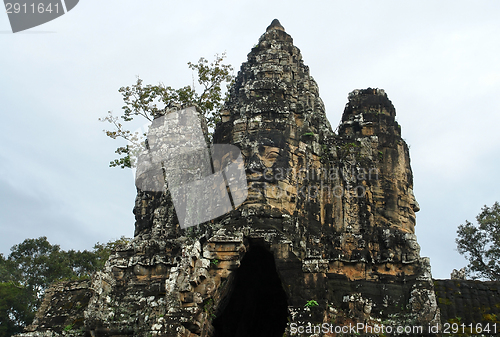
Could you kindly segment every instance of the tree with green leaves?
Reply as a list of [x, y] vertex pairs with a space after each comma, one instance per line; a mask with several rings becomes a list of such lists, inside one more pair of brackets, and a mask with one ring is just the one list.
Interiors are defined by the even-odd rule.
[[32, 291], [39, 300], [45, 289], [53, 282], [64, 276], [68, 276], [73, 275], [65, 252], [61, 250], [59, 245], [53, 245], [49, 243], [46, 237], [42, 237], [35, 239], [27, 239], [11, 248], [11, 252], [7, 259], [10, 266], [10, 280], [16, 282]]
[[32, 321], [34, 317], [34, 309], [31, 302], [31, 295], [26, 288], [12, 282], [0, 282], [0, 337], [7, 337], [22, 332], [24, 327]]
[[469, 264], [466, 268], [467, 276], [474, 279], [479, 278], [483, 278], [489, 280], [500, 281], [500, 204], [496, 201], [492, 207], [483, 206], [481, 213], [476, 218], [477, 224], [466, 221], [465, 225], [459, 225], [457, 232], [458, 236], [456, 240], [458, 252], [468, 258]]
[[199, 88], [196, 88], [195, 84], [176, 89], [161, 83], [157, 85], [144, 85], [142, 80], [138, 77], [136, 83], [131, 86], [122, 87], [118, 90], [122, 95], [124, 103], [122, 116], [114, 116], [110, 110], [107, 116], [98, 120], [108, 122], [113, 126], [113, 130], [104, 130], [107, 136], [113, 139], [121, 138], [128, 141], [128, 145], [118, 147], [115, 152], [121, 157], [110, 162], [110, 167], [130, 168], [135, 167], [137, 154], [145, 145], [145, 134], [129, 131], [123, 123], [131, 122], [136, 116], [150, 122], [156, 117], [161, 115], [164, 109], [161, 105], [166, 108], [195, 105], [207, 121], [208, 127], [213, 129], [220, 119], [219, 114], [227, 96], [228, 90], [234, 79], [232, 66], [223, 63], [226, 56], [224, 52], [222, 55], [215, 55], [214, 61], [210, 62], [202, 56], [197, 63], [188, 62], [188, 67], [196, 73]]

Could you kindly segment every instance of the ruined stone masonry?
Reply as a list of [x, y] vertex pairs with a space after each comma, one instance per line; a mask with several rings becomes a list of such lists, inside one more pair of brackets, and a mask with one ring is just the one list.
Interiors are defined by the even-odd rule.
[[[402, 138], [394, 107], [383, 90], [369, 88], [350, 92], [337, 133], [331, 129], [318, 88], [292, 39], [275, 19], [252, 49], [237, 76], [213, 137], [214, 143], [236, 145], [243, 154], [248, 183], [248, 198], [238, 208], [210, 222], [182, 230], [179, 226], [169, 192], [147, 192], [138, 190], [134, 211], [136, 217], [135, 236], [132, 242], [113, 253], [103, 270], [95, 274], [90, 281], [59, 284], [50, 289], [34, 322], [22, 336], [83, 336], [254, 337], [311, 336], [313, 333], [296, 333], [295, 327], [328, 323], [333, 327], [361, 323], [368, 327], [395, 326], [438, 326], [443, 322], [435, 286], [445, 295], [446, 284], [432, 281], [429, 258], [421, 257], [415, 233], [415, 213], [420, 209], [413, 193], [413, 180], [408, 147]], [[331, 332], [316, 332], [315, 336], [341, 335]]]

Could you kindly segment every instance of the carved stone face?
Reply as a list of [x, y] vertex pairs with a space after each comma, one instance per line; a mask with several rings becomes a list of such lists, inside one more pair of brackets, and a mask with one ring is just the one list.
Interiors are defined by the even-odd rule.
[[282, 151], [279, 147], [256, 144], [243, 153], [246, 163], [245, 167], [247, 172], [247, 179], [251, 181], [274, 181], [274, 169], [278, 160], [281, 156]]
[[294, 209], [294, 202], [295, 198], [292, 184], [294, 171], [290, 160], [291, 156], [290, 149], [283, 135], [275, 136], [271, 137], [261, 137], [249, 141], [242, 147], [241, 151], [244, 159], [247, 176], [248, 186], [248, 196], [245, 204], [250, 205], [267, 205], [284, 210], [288, 213]]
[[[416, 199], [412, 188], [408, 188], [408, 197], [410, 209], [408, 212], [408, 217], [409, 221], [407, 226], [406, 226], [408, 230], [412, 233], [416, 232], [415, 231], [416, 219], [416, 214], [420, 209], [420, 207]], [[404, 224], [402, 228], [405, 228]]]

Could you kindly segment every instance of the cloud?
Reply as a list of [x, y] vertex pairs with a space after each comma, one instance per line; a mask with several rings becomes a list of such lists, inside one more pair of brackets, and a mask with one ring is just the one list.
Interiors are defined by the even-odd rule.
[[[417, 2], [369, 1], [308, 3], [301, 1], [244, 1], [215, 3], [203, 1], [183, 2], [150, 1], [146, 4], [137, 1], [123, 0], [118, 7], [115, 2], [82, 2], [69, 13], [38, 28], [54, 34], [0, 34], [2, 42], [0, 89], [2, 93], [0, 133], [0, 209], [1, 251], [5, 253], [10, 246], [27, 238], [46, 234], [52, 243], [68, 248], [87, 249], [97, 242], [133, 233], [134, 220], [132, 212], [135, 190], [131, 173], [107, 167], [118, 145], [101, 133], [105, 125], [96, 120], [110, 110], [119, 115], [123, 102], [117, 88], [134, 83], [136, 74], [153, 85], [160, 82], [177, 87], [192, 84], [192, 77], [185, 63], [226, 51], [236, 71], [271, 20], [277, 17], [294, 39], [318, 84], [332, 127], [338, 125], [349, 91], [370, 86], [385, 89], [396, 108], [403, 135], [410, 147], [416, 195], [422, 209], [417, 216], [417, 232], [423, 256], [430, 256], [435, 277], [448, 277], [452, 269], [462, 267], [465, 262], [455, 250], [456, 227], [466, 219], [472, 220], [484, 204], [492, 205], [500, 184], [494, 179], [498, 166], [500, 133], [495, 130], [500, 121], [500, 104], [496, 98], [500, 83], [500, 43], [498, 14], [500, 3], [489, 1], [421, 1]], [[0, 30], [9, 30], [7, 15], [0, 15]]]
[[84, 227], [81, 222], [74, 218], [65, 211], [68, 209], [67, 205], [62, 204], [60, 200], [54, 200], [41, 193], [32, 193], [15, 187], [3, 179], [0, 182], [0, 212], [2, 213], [0, 226], [3, 233], [0, 237], [0, 252], [7, 255], [11, 246], [15, 243], [19, 243], [28, 238], [36, 238], [42, 236], [47, 236], [50, 242], [61, 244], [66, 247], [77, 246], [82, 246], [82, 243], [89, 239], [89, 234], [85, 232]]

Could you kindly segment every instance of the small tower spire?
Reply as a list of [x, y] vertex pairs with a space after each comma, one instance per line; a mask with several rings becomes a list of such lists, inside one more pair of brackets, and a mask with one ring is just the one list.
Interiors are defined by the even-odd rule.
[[283, 31], [285, 31], [284, 27], [281, 25], [278, 19], [274, 19], [268, 27], [267, 26], [266, 32], [272, 30], [270, 29], [275, 29]]

